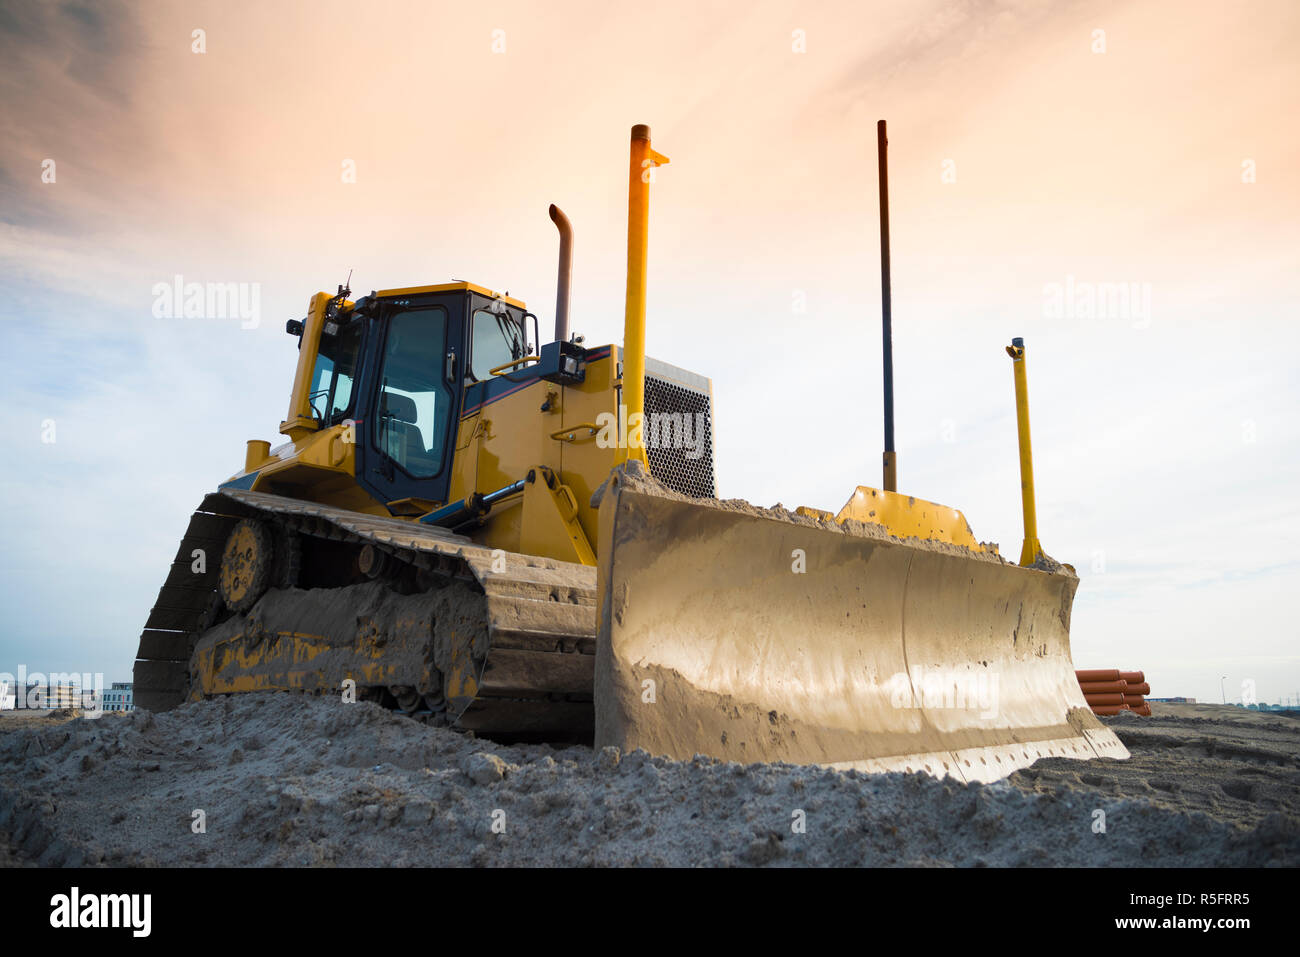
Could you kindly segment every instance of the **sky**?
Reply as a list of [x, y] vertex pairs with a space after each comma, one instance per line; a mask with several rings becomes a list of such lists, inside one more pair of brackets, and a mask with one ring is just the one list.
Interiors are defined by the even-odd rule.
[[[671, 158], [651, 188], [648, 353], [713, 378], [720, 495], [838, 510], [858, 484], [879, 485], [882, 438], [875, 121], [888, 120], [898, 489], [963, 510], [976, 534], [1015, 558], [1022, 538], [1010, 338], [1025, 337], [1041, 543], [1082, 576], [1071, 627], [1075, 666], [1146, 670], [1154, 695], [1272, 702], [1300, 694], [1296, 610], [1300, 531], [1300, 314], [1300, 7], [1293, 2], [818, 2], [153, 3], [8, 0], [0, 10], [0, 342], [5, 356], [0, 564], [0, 670], [103, 672], [106, 681], [128, 680], [140, 630], [193, 508], [241, 465], [247, 438], [277, 439], [297, 355], [283, 324], [351, 274], [356, 291], [466, 279], [526, 300], [546, 327], [554, 312], [556, 235], [546, 207], [557, 202], [575, 224], [572, 326], [590, 345], [622, 341], [628, 128], [649, 123], [655, 149]], [[158, 316], [158, 288], [177, 278], [256, 292], [256, 317]]]

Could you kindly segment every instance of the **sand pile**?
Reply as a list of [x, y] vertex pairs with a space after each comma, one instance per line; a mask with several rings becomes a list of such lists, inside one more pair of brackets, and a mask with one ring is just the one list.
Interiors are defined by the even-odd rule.
[[1208, 706], [1161, 706], [1153, 719], [1117, 718], [1109, 722], [1135, 755], [1130, 762], [1045, 761], [996, 785], [957, 784], [918, 774], [871, 776], [806, 767], [674, 761], [577, 747], [505, 746], [417, 723], [370, 704], [288, 694], [263, 694], [208, 701], [167, 713], [0, 723], [0, 863], [148, 865], [737, 865], [1104, 866], [1120, 858], [1150, 865], [1243, 866], [1300, 865], [1300, 721]]

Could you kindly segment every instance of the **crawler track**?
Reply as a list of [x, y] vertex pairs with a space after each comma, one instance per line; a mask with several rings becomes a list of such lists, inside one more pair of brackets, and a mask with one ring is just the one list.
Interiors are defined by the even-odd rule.
[[[206, 496], [191, 520], [142, 634], [134, 670], [137, 705], [157, 712], [212, 694], [260, 690], [339, 692], [350, 679], [359, 693], [439, 723], [509, 738], [590, 738], [593, 718], [592, 689], [596, 631], [595, 568], [491, 550], [444, 529], [257, 492], [228, 490]], [[229, 531], [242, 518], [256, 518], [300, 539], [303, 554], [302, 587], [271, 589], [246, 614], [229, 614], [216, 592], [220, 558]]]

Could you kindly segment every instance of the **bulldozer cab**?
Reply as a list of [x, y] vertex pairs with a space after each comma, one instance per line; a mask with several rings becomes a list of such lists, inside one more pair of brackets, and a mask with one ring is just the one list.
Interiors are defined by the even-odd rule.
[[462, 284], [454, 288], [435, 287], [378, 293], [329, 312], [322, 324], [307, 399], [317, 430], [351, 422], [354, 428], [357, 484], [383, 503], [407, 499], [446, 502], [451, 482], [454, 436], [465, 390], [529, 354], [523, 306]]

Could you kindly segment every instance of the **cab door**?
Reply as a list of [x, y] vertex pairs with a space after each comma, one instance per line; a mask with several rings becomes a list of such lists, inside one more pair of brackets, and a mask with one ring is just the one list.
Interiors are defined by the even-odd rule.
[[373, 320], [367, 350], [367, 413], [357, 424], [357, 482], [380, 502], [389, 503], [410, 497], [434, 503], [446, 502], [450, 487], [456, 422], [458, 415], [466, 301], [465, 294], [446, 294], [384, 300]]

